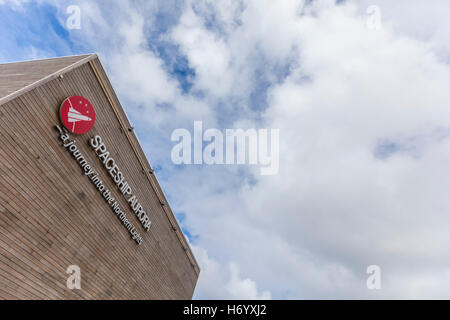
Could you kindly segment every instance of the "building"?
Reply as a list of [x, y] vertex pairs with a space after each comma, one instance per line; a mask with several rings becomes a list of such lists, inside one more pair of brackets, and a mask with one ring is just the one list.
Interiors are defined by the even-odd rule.
[[[200, 270], [196, 261], [138, 141], [97, 55], [87, 55], [5, 64], [0, 66], [0, 299], [191, 299]], [[84, 109], [73, 105], [78, 102], [81, 106], [86, 102]]]

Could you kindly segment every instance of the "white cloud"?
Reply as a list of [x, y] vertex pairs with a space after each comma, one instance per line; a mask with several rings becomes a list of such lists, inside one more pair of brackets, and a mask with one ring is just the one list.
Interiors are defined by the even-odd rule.
[[[210, 182], [194, 191], [178, 193], [182, 203], [180, 207], [189, 212], [187, 224], [200, 236], [197, 245], [207, 246], [209, 252], [238, 261], [241, 269], [251, 273], [258, 286], [269, 289], [274, 297], [321, 298], [364, 297], [373, 298], [450, 296], [450, 291], [442, 288], [439, 283], [446, 280], [448, 262], [444, 250], [450, 240], [445, 231], [449, 221], [445, 213], [450, 208], [446, 195], [448, 176], [446, 168], [450, 153], [448, 135], [450, 98], [446, 85], [450, 79], [450, 69], [436, 55], [438, 42], [431, 43], [408, 33], [390, 30], [388, 22], [380, 32], [365, 28], [365, 11], [350, 3], [336, 6], [330, 1], [317, 1], [305, 16], [292, 15], [292, 9], [265, 21], [265, 16], [247, 2], [246, 11], [241, 16], [243, 26], [227, 36], [244, 46], [258, 42], [260, 48], [274, 48], [264, 56], [271, 62], [275, 59], [294, 59], [289, 77], [269, 89], [269, 107], [263, 115], [270, 127], [282, 128], [280, 176], [259, 178], [256, 185], [241, 188], [238, 195], [211, 192], [222, 182]], [[383, 291], [375, 293], [365, 289], [366, 267], [372, 264], [379, 264], [383, 271]], [[375, 157], [375, 147], [384, 139], [396, 142], [399, 151], [384, 159]], [[253, 30], [263, 30], [277, 21], [284, 33], [273, 34], [266, 32], [259, 35]], [[246, 49], [233, 52], [230, 44], [232, 64], [245, 60]], [[284, 48], [295, 48], [277, 51], [276, 41], [282, 41]], [[203, 206], [191, 206], [191, 202], [199, 201]], [[242, 74], [231, 69], [235, 79]], [[258, 18], [245, 20], [253, 14]]]
[[230, 62], [230, 58], [227, 45], [224, 40], [205, 28], [201, 17], [195, 14], [191, 5], [188, 5], [184, 13], [180, 18], [180, 22], [174, 30], [172, 36], [175, 42], [181, 46], [183, 51], [187, 56], [191, 67], [195, 68], [196, 72], [196, 88], [200, 90], [205, 90], [216, 96], [223, 96], [229, 94], [232, 86], [233, 79], [231, 78], [232, 74], [227, 70], [231, 67]]
[[[256, 184], [248, 176], [252, 171], [247, 168], [227, 168], [191, 167], [173, 171], [164, 162], [170, 160], [167, 146], [150, 153], [170, 170], [163, 186], [174, 199], [172, 205], [176, 211], [186, 213], [185, 224], [195, 236], [195, 251], [202, 267], [196, 298], [385, 298], [450, 296], [450, 291], [439, 284], [449, 282], [445, 249], [449, 244], [446, 227], [450, 221], [446, 214], [450, 206], [446, 192], [450, 179], [446, 165], [450, 159], [448, 134], [450, 97], [447, 88], [450, 78], [448, 65], [442, 61], [446, 48], [444, 38], [435, 35], [432, 24], [420, 34], [408, 27], [410, 19], [395, 14], [396, 6], [384, 2], [381, 7], [383, 28], [379, 32], [366, 28], [366, 8], [353, 2], [336, 5], [331, 1], [317, 1], [303, 8], [303, 1], [290, 1], [274, 4], [270, 1], [218, 2], [202, 1], [187, 3], [177, 25], [168, 31], [167, 38], [180, 48], [195, 72], [192, 92], [203, 91], [202, 97], [182, 93], [177, 82], [164, 67], [163, 60], [146, 47], [146, 30], [153, 20], [152, 9], [145, 12], [124, 4], [120, 13], [128, 19], [117, 21], [118, 31], [115, 40], [108, 40], [110, 27], [95, 24], [91, 40], [104, 39], [105, 47], [115, 51], [104, 53], [120, 94], [131, 103], [127, 111], [139, 114], [139, 126], [159, 126], [153, 137], [169, 144], [170, 131], [163, 127], [170, 120], [189, 129], [194, 119], [204, 119], [212, 127], [222, 117], [232, 117], [235, 123], [254, 124], [261, 115], [265, 126], [281, 129], [280, 175], [270, 177], [254, 176]], [[261, 70], [268, 83], [266, 109], [249, 105], [251, 93], [256, 90]], [[382, 291], [373, 292], [366, 289], [366, 266], [378, 264], [382, 270]], [[376, 151], [382, 141], [393, 144], [394, 148], [377, 157]], [[276, 69], [283, 64], [289, 64], [288, 75], [280, 76]], [[434, 11], [427, 10], [424, 22], [434, 18]], [[132, 106], [142, 105], [144, 112]], [[249, 114], [250, 107], [257, 110]]]
[[260, 293], [256, 284], [251, 278], [242, 278], [240, 272], [238, 265], [235, 263], [231, 262], [226, 266], [222, 265], [217, 261], [208, 256], [206, 250], [193, 246], [193, 250], [197, 258], [201, 268], [201, 273], [202, 275], [197, 285], [197, 289], [194, 298], [221, 299], [241, 299], [250, 300], [271, 299], [271, 295], [269, 291], [265, 290]]

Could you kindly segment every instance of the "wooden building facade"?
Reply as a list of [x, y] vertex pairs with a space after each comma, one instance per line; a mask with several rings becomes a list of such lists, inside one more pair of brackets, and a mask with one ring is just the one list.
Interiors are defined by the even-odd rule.
[[[96, 54], [5, 64], [0, 64], [0, 299], [191, 299], [200, 270], [136, 136]], [[137, 244], [104, 198], [62, 142], [56, 126], [62, 127], [59, 111], [61, 103], [70, 96], [83, 96], [92, 103], [96, 114], [95, 126], [85, 135], [68, 134], [103, 182], [105, 188], [111, 190], [123, 211], [142, 237], [142, 244]], [[149, 232], [144, 229], [139, 220], [90, 145], [89, 140], [96, 135], [100, 135], [152, 222]], [[70, 266], [79, 266], [81, 289], [70, 289], [67, 282], [72, 274], [67, 272]]]

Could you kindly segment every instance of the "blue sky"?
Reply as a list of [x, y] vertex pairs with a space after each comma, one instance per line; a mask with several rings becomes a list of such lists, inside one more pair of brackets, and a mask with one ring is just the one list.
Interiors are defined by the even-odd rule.
[[[447, 230], [449, 205], [448, 191], [450, 151], [447, 134], [450, 124], [448, 84], [450, 80], [448, 39], [450, 35], [449, 4], [447, 0], [436, 0], [433, 5], [411, 0], [378, 1], [380, 28], [374, 29], [369, 22], [374, 20], [370, 1], [290, 0], [275, 2], [270, 0], [100, 1], [26, 1], [0, 0], [0, 59], [4, 62], [98, 52], [103, 63], [166, 193], [203, 269], [194, 298], [359, 298], [450, 297], [449, 261], [444, 250], [450, 243]], [[189, 165], [176, 167], [171, 160], [171, 132], [178, 127], [192, 130], [195, 120], [202, 120], [205, 128], [280, 128], [280, 172], [275, 176], [261, 177], [255, 167]], [[366, 267], [377, 263], [384, 271], [383, 290], [375, 292], [366, 289]], [[67, 7], [72, 4], [80, 5], [82, 18], [80, 31], [65, 28]]]
[[19, 10], [7, 5], [0, 6], [0, 13], [2, 16], [2, 22], [0, 25], [0, 33], [2, 37], [2, 42], [1, 55], [4, 61], [15, 61], [29, 58], [34, 47], [38, 52], [42, 52], [56, 56], [62, 56], [82, 53], [93, 48], [84, 48], [76, 47], [70, 40], [69, 32], [60, 23], [58, 19], [58, 10], [53, 6], [45, 3], [39, 4], [32, 2], [25, 4]]

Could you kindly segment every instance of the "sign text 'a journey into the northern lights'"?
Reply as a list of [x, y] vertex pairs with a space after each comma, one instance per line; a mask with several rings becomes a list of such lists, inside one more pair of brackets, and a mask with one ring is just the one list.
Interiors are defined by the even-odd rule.
[[70, 137], [68, 133], [64, 132], [63, 129], [58, 126], [56, 127], [60, 133], [60, 138], [63, 143], [63, 145], [72, 155], [77, 161], [81, 168], [83, 169], [84, 173], [90, 180], [96, 188], [101, 194], [105, 200], [126, 228], [131, 235], [132, 239], [136, 241], [140, 245], [142, 242], [142, 237], [132, 224], [128, 219], [126, 213], [121, 209], [117, 199], [113, 196], [112, 191], [106, 188], [103, 182], [93, 168], [89, 163], [76, 144], [75, 140], [70, 141]]

